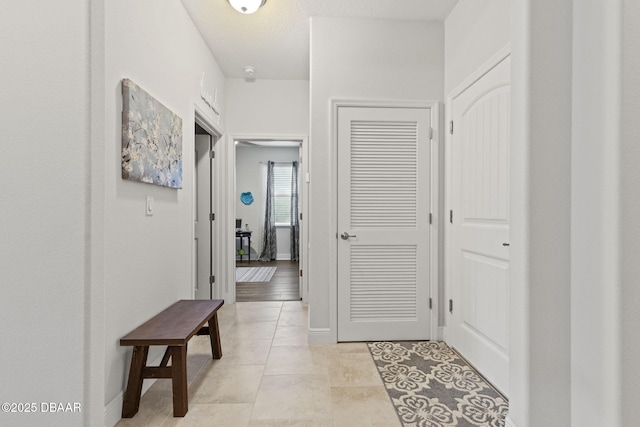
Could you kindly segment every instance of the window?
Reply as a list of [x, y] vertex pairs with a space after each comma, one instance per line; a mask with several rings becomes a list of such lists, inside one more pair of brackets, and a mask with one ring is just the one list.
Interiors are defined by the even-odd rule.
[[284, 225], [289, 226], [291, 223], [291, 192], [292, 170], [292, 163], [275, 163], [273, 168], [274, 190], [274, 199], [275, 221], [276, 225], [280, 226]]

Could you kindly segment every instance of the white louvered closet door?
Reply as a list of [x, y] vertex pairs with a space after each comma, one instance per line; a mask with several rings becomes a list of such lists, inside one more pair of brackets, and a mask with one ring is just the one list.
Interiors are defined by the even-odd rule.
[[421, 108], [391, 108], [339, 107], [338, 115], [338, 341], [344, 341], [429, 339], [429, 231], [430, 181], [430, 109]]

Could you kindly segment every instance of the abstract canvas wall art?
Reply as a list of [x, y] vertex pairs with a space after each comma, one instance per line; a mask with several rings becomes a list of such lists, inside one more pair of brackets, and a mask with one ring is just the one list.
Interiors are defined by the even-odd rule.
[[122, 178], [125, 179], [174, 188], [182, 188], [182, 119], [130, 80], [123, 78], [122, 83], [123, 106], [122, 117]]

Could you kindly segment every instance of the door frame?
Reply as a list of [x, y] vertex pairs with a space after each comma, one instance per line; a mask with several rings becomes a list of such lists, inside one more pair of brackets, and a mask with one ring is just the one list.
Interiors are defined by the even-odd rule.
[[[225, 200], [226, 204], [225, 214], [229, 221], [229, 228], [224, 230], [226, 237], [222, 236], [224, 240], [224, 251], [229, 254], [235, 254], [235, 233], [230, 232], [234, 229], [236, 214], [235, 210], [236, 194], [236, 155], [235, 140], [288, 141], [300, 141], [299, 155], [302, 160], [299, 170], [299, 184], [302, 195], [300, 203], [303, 218], [300, 223], [299, 269], [303, 270], [300, 293], [302, 302], [308, 302], [309, 287], [308, 266], [309, 201], [309, 193], [310, 189], [308, 176], [309, 170], [309, 140], [308, 135], [294, 134], [233, 134], [226, 137], [227, 154], [226, 161], [229, 176]], [[235, 255], [229, 255], [226, 264], [228, 290], [223, 298], [230, 303], [236, 303], [236, 296], [235, 267], [236, 263]]]
[[[448, 94], [446, 100], [446, 123], [450, 125], [453, 118], [453, 101], [470, 87], [504, 60], [511, 55], [511, 45], [507, 44], [471, 74], [459, 85]], [[451, 279], [453, 254], [452, 253], [452, 231], [450, 222], [445, 221], [444, 224], [444, 289], [443, 308], [445, 323], [442, 330], [441, 339], [449, 344], [451, 340], [447, 338], [447, 333], [449, 314], [447, 307], [447, 302], [452, 296], [452, 286]], [[445, 160], [444, 205], [444, 212], [449, 212], [452, 208], [451, 203], [452, 181], [451, 171], [453, 166], [452, 143], [453, 136], [450, 131], [446, 131], [445, 138], [444, 156]], [[458, 306], [462, 303], [458, 302]]]
[[[193, 196], [194, 212], [194, 217], [192, 220], [194, 223], [194, 238], [197, 233], [201, 237], [204, 232], [196, 233], [195, 216], [199, 218], [198, 222], [202, 221], [199, 214], [202, 213], [198, 210], [200, 199], [200, 187], [203, 180], [200, 175], [198, 160], [197, 140], [199, 136], [206, 136], [202, 134], [195, 133], [194, 138], [194, 145], [195, 151]], [[213, 211], [213, 160], [208, 153], [213, 152], [213, 142], [214, 138], [211, 134], [207, 133], [208, 140], [207, 149], [209, 180], [209, 194], [208, 198], [203, 197], [203, 201], [208, 201], [207, 218]], [[194, 247], [193, 267], [194, 271], [194, 299], [201, 299], [198, 297], [199, 283], [195, 279], [199, 277], [200, 257], [196, 244]], [[209, 261], [208, 276], [212, 276], [214, 271], [213, 266], [213, 243], [214, 235], [213, 222], [209, 219], [205, 219], [209, 224]], [[209, 282], [208, 290], [210, 299], [213, 299], [213, 283]]]
[[[194, 121], [211, 135], [210, 149], [215, 151], [217, 144], [222, 138], [224, 134], [221, 128], [211, 120], [207, 113], [196, 104], [194, 104]], [[220, 167], [215, 167], [212, 163], [212, 177], [211, 192], [212, 196], [211, 205], [212, 212], [216, 213], [220, 205], [220, 190], [219, 181], [221, 172]], [[221, 257], [212, 255], [212, 263], [211, 267], [212, 273], [216, 279], [212, 288], [213, 298], [221, 298], [220, 282], [219, 278], [222, 265], [222, 261]], [[221, 232], [220, 221], [215, 220], [211, 224], [211, 234], [218, 237], [218, 242], [211, 242], [211, 249], [214, 254], [221, 254], [221, 246], [219, 242], [222, 236]], [[195, 283], [196, 275], [195, 269], [196, 261], [196, 254], [192, 246], [191, 263], [192, 267], [191, 272], [191, 284]], [[191, 238], [192, 242], [195, 238], [195, 228], [193, 223], [195, 203], [192, 203], [190, 220]], [[192, 178], [195, 182], [197, 178], [195, 166], [193, 167]], [[191, 285], [191, 295], [195, 300], [195, 288]], [[193, 133], [193, 147], [195, 147], [195, 130]], [[196, 198], [195, 189], [192, 197]]]
[[330, 313], [332, 338], [337, 343], [338, 317], [338, 233], [338, 169], [337, 165], [338, 141], [338, 111], [340, 107], [385, 108], [414, 108], [429, 109], [431, 125], [433, 132], [430, 142], [431, 155], [430, 186], [430, 212], [432, 216], [429, 247], [430, 255], [430, 265], [429, 292], [432, 303], [429, 319], [430, 323], [429, 338], [434, 339], [439, 338], [438, 329], [438, 322], [440, 310], [439, 303], [439, 272], [438, 263], [439, 255], [438, 251], [440, 215], [439, 206], [439, 147], [441, 138], [440, 133], [440, 102], [436, 100], [395, 100], [331, 99], [331, 175], [333, 182], [332, 188], [334, 196], [333, 201], [334, 205], [331, 216], [331, 229], [335, 231], [336, 239], [333, 247], [335, 256], [332, 261], [333, 281], [330, 287]]

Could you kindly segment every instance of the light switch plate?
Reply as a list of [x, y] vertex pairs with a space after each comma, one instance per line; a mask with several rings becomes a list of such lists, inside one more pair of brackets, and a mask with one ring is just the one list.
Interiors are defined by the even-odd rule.
[[147, 216], [151, 216], [153, 215], [154, 207], [154, 200], [152, 196], [146, 196], [146, 214]]

